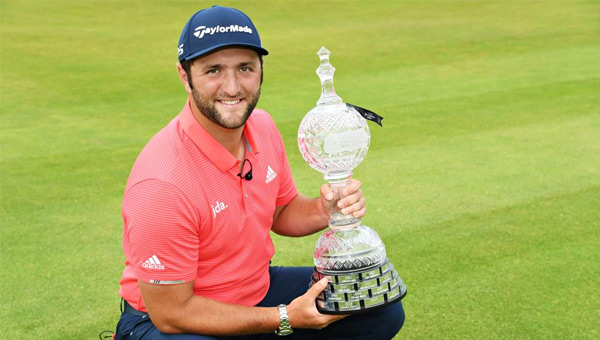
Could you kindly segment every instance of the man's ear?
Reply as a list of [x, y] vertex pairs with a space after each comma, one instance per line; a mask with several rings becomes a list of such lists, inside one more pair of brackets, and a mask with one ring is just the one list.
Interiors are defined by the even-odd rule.
[[184, 86], [185, 89], [188, 94], [191, 94], [192, 92], [191, 88], [190, 88], [188, 80], [188, 76], [187, 74], [180, 63], [178, 61], [176, 65], [178, 74], [180, 80]]

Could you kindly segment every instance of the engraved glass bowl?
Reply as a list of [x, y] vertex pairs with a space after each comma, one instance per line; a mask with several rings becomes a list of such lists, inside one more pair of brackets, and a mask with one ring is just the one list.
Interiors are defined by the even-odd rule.
[[315, 267], [320, 271], [344, 271], [375, 266], [384, 262], [386, 258], [386, 252], [384, 244], [374, 230], [363, 225], [357, 227], [346, 229], [330, 229], [324, 233], [319, 237], [313, 257]]
[[310, 110], [302, 121], [298, 131], [298, 143], [301, 155], [312, 168], [324, 174], [326, 180], [346, 179], [352, 174], [352, 170], [366, 157], [370, 142], [370, 132], [366, 120], [353, 108], [341, 103], [335, 104], [319, 105]]

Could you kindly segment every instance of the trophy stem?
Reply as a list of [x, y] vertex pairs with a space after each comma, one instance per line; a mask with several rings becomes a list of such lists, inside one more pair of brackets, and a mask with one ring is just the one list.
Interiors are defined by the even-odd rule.
[[357, 228], [361, 223], [361, 219], [350, 215], [343, 214], [341, 210], [338, 206], [339, 200], [343, 198], [343, 192], [346, 187], [350, 184], [349, 177], [346, 177], [341, 179], [328, 179], [329, 185], [331, 190], [333, 194], [333, 198], [331, 204], [331, 217], [329, 221], [329, 227], [334, 230], [351, 229]]

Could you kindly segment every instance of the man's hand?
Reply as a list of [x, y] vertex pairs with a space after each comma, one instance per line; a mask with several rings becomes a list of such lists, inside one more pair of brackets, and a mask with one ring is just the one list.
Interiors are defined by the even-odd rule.
[[[332, 212], [341, 213], [345, 215], [350, 215], [356, 218], [362, 218], [366, 213], [365, 199], [362, 195], [361, 186], [361, 181], [354, 179], [350, 179], [349, 184], [341, 190], [341, 199], [336, 197], [335, 192], [332, 191], [328, 183], [321, 186], [320, 196], [315, 198], [310, 198], [302, 194], [298, 194], [288, 205], [277, 207], [273, 217], [273, 225], [272, 230], [280, 235], [295, 237], [306, 236], [314, 233], [326, 228]], [[336, 205], [335, 209], [332, 209], [332, 205]]]
[[290, 325], [294, 328], [300, 328], [321, 329], [336, 321], [349, 315], [329, 315], [319, 313], [316, 307], [316, 299], [321, 292], [326, 288], [328, 282], [327, 278], [323, 278], [312, 286], [305, 294], [293, 300], [287, 307]]
[[341, 213], [345, 215], [351, 215], [357, 218], [362, 218], [366, 213], [366, 208], [365, 199], [362, 195], [362, 191], [360, 190], [361, 182], [355, 179], [349, 179], [349, 185], [342, 189], [341, 193], [341, 197], [337, 198], [332, 191], [329, 184], [322, 184], [320, 192], [320, 198], [323, 207], [328, 213], [331, 209], [332, 204], [337, 204], [337, 208], [341, 209]]

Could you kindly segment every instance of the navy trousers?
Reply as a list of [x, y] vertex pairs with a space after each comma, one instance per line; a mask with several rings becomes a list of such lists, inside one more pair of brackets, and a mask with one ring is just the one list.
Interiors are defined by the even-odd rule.
[[[380, 309], [359, 314], [355, 314], [333, 323], [321, 330], [301, 329], [295, 329], [293, 334], [284, 338], [292, 340], [303, 339], [321, 339], [340, 340], [344, 339], [369, 340], [390, 340], [398, 333], [404, 322], [405, 316], [402, 304], [399, 302]], [[257, 334], [240, 336], [218, 337], [190, 334], [164, 334], [157, 329], [149, 318], [123, 313], [117, 326], [115, 340], [214, 340], [218, 339], [233, 340], [252, 340], [283, 339], [273, 333]], [[273, 307], [282, 303], [287, 305], [294, 299], [307, 291], [313, 269], [309, 267], [270, 267], [271, 283], [270, 288], [265, 298], [256, 306]]]

